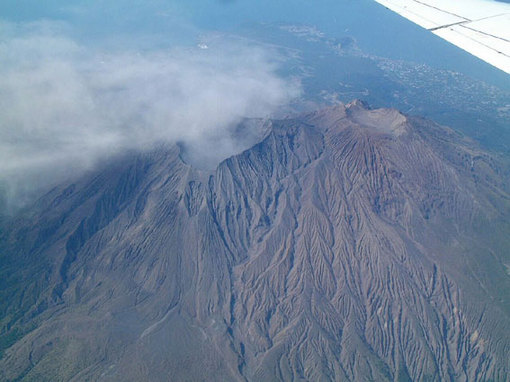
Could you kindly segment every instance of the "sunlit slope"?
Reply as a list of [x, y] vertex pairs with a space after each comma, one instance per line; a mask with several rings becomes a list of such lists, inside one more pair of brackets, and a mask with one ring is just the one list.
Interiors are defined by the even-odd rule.
[[262, 142], [223, 162], [210, 174], [201, 173], [184, 162], [177, 147], [127, 156], [75, 182], [56, 189], [2, 229], [2, 345], [5, 350], [0, 361], [0, 380], [103, 380], [107, 381], [208, 380], [311, 380], [442, 381], [505, 380], [509, 374], [510, 310], [508, 297], [510, 257], [508, 172], [501, 162], [455, 132], [423, 120], [409, 118], [394, 110], [369, 110], [362, 102], [356, 102], [273, 123]]

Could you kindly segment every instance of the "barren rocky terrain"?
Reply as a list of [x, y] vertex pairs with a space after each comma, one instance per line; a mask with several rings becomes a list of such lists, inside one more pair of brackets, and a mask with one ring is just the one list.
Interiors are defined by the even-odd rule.
[[454, 131], [425, 120], [408, 117], [395, 110], [373, 110], [357, 101], [290, 118], [266, 122], [267, 133], [259, 143], [219, 164], [213, 172], [200, 171], [184, 161], [180, 147], [162, 147], [151, 152], [126, 154], [73, 182], [55, 188], [31, 207], [4, 222], [0, 232], [0, 380], [5, 381], [486, 381], [510, 381], [510, 180], [507, 164]]

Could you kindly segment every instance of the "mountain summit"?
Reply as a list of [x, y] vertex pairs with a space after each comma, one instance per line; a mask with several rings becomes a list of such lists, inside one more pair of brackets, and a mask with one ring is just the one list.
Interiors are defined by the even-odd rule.
[[178, 147], [160, 148], [149, 153], [127, 155], [71, 183], [55, 188], [22, 214], [7, 221], [1, 229], [0, 320], [0, 380], [33, 381], [169, 381], [271, 381], [326, 380], [349, 381], [506, 381], [510, 372], [510, 300], [510, 199], [507, 166], [450, 129], [388, 109], [371, 110], [359, 100], [291, 118], [271, 121], [266, 136], [253, 147], [220, 163], [213, 172], [198, 171], [184, 161]]

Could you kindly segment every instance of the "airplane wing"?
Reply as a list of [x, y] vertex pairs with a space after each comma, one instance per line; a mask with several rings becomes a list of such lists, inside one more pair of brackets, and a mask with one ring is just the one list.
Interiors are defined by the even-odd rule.
[[487, 62], [492, 65], [510, 74], [510, 4], [501, 2], [486, 0], [374, 0], [382, 5], [437, 35], [442, 38]]

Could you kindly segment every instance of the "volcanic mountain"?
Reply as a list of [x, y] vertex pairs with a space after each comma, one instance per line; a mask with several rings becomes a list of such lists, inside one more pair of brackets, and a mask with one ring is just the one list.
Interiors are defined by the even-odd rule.
[[31, 207], [3, 222], [0, 241], [0, 380], [5, 381], [484, 381], [508, 381], [510, 373], [510, 191], [508, 166], [495, 154], [489, 154], [453, 130], [388, 109], [372, 110], [359, 101], [266, 123], [267, 133], [256, 145], [220, 163], [214, 171], [200, 171], [186, 162], [179, 146], [126, 155], [52, 190]]

